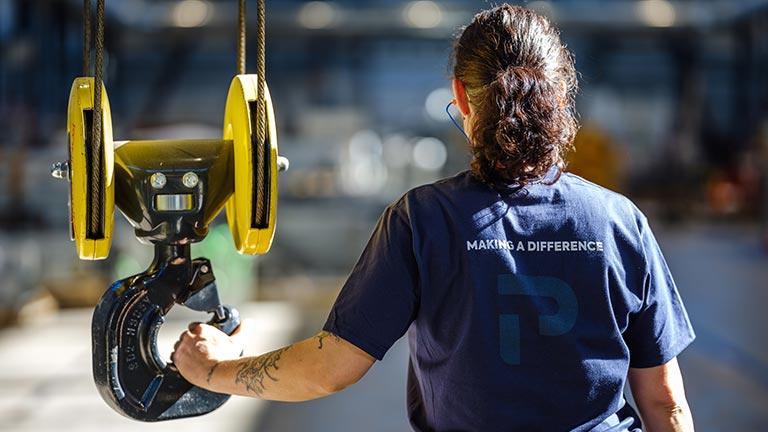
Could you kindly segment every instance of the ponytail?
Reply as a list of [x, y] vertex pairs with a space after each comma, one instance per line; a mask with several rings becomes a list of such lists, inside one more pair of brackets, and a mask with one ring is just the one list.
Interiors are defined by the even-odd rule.
[[578, 124], [573, 114], [572, 101], [575, 90], [575, 72], [571, 57], [546, 19], [526, 9], [505, 5], [480, 13], [464, 31], [456, 44], [454, 75], [465, 84], [474, 111], [471, 130], [472, 172], [486, 183], [515, 183], [523, 185], [541, 178], [553, 164], [564, 168], [564, 155], [571, 147]]

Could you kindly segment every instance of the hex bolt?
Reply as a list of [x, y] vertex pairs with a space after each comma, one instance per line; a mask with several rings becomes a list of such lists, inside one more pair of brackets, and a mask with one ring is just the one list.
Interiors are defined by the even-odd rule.
[[280, 156], [278, 156], [277, 161], [278, 172], [284, 172], [288, 170], [290, 165], [290, 161], [286, 157]]
[[51, 169], [51, 173], [52, 177], [59, 179], [70, 179], [70, 174], [69, 163], [67, 160], [62, 162], [57, 162], [53, 163]]
[[198, 185], [199, 179], [197, 175], [193, 172], [188, 172], [183, 175], [182, 179], [182, 183], [188, 188], [193, 188]]
[[167, 178], [166, 177], [163, 173], [158, 172], [153, 174], [152, 174], [150, 178], [150, 183], [153, 189], [161, 189], [165, 186], [167, 182]]

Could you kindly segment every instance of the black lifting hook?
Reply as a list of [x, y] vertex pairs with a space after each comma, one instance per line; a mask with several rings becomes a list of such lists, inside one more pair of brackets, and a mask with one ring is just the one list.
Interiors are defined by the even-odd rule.
[[95, 310], [92, 322], [93, 346], [93, 371], [96, 385], [104, 400], [114, 409], [127, 417], [142, 421], [157, 421], [201, 415], [213, 411], [228, 400], [229, 395], [214, 393], [193, 385], [184, 379], [172, 363], [166, 363], [158, 353], [157, 336], [166, 315], [176, 302], [191, 309], [215, 314], [209, 323], [230, 335], [239, 326], [240, 318], [237, 309], [221, 305], [210, 262], [206, 258], [191, 259], [189, 244], [181, 245], [155, 244], [155, 259], [146, 271], [116, 282], [105, 292]]

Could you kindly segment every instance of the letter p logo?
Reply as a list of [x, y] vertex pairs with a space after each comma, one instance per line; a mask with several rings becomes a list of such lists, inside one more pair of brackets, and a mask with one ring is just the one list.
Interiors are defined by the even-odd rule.
[[[545, 276], [537, 277], [521, 275], [506, 274], [498, 276], [498, 291], [500, 295], [514, 295], [548, 297], [554, 299], [558, 308], [556, 313], [549, 315], [540, 315], [538, 321], [538, 334], [544, 336], [558, 336], [569, 332], [575, 324], [578, 313], [578, 302], [574, 291], [567, 283], [558, 278]], [[516, 314], [501, 314], [499, 318], [500, 340], [500, 353], [502, 358], [507, 364], [514, 365], [520, 364], [521, 350], [521, 338], [520, 317]]]

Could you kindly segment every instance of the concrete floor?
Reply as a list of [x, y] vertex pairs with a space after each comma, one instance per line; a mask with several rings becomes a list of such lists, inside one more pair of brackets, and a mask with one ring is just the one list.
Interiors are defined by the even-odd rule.
[[[48, 321], [31, 326], [9, 329], [0, 333], [0, 430], [18, 432], [76, 431], [83, 432], [108, 430], [114, 432], [182, 430], [186, 432], [236, 431], [256, 421], [265, 406], [264, 402], [253, 399], [233, 397], [221, 408], [206, 416], [155, 424], [141, 423], [120, 416], [102, 401], [93, 383], [91, 370], [90, 321], [92, 309], [63, 311]], [[280, 304], [260, 304], [242, 305], [240, 309], [242, 314], [255, 320], [256, 333], [245, 351], [256, 354], [268, 351], [283, 345], [293, 338], [300, 324], [299, 316], [295, 308]], [[200, 320], [201, 316], [178, 312], [162, 327], [158, 346], [167, 356], [175, 340], [190, 320]]]
[[[269, 403], [234, 397], [220, 410], [203, 417], [154, 425], [132, 422], [114, 413], [101, 401], [91, 381], [90, 360], [89, 310], [63, 312], [47, 323], [0, 332], [0, 431], [102, 431], [107, 428], [114, 432], [138, 430], [235, 431], [301, 432], [352, 431], [408, 431], [405, 413], [405, 378], [407, 347], [402, 339], [360, 383], [341, 393], [325, 399], [301, 404]], [[760, 249], [756, 227], [695, 225], [664, 229], [653, 225], [687, 306], [698, 335], [697, 340], [680, 358], [697, 429], [701, 431], [750, 432], [768, 430], [768, 319], [768, 257]], [[263, 352], [316, 331], [327, 313], [327, 307], [298, 309], [280, 304], [269, 303], [243, 306], [243, 315], [255, 318], [261, 333], [255, 336], [250, 352]], [[182, 315], [165, 326], [162, 336], [167, 347], [189, 318]]]
[[660, 231], [657, 235], [666, 255], [697, 334], [697, 341], [680, 357], [689, 399], [698, 430], [740, 432], [768, 430], [768, 311], [768, 256], [761, 250], [759, 233], [756, 227], [710, 226], [694, 226], [683, 229]]

